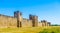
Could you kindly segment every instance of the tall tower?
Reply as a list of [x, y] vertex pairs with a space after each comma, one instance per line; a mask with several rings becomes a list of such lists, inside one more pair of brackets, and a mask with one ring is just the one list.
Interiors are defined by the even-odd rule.
[[33, 15], [29, 15], [29, 19], [32, 20], [32, 25], [33, 27], [37, 27], [38, 25], [38, 16]]
[[18, 11], [14, 12], [14, 17], [18, 18], [17, 19], [17, 27], [22, 27], [22, 22], [21, 24], [22, 20], [22, 13]]

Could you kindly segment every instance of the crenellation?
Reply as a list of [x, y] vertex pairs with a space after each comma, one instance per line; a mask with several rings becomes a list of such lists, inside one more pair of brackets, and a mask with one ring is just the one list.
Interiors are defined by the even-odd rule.
[[45, 20], [43, 20], [39, 22], [38, 20], [38, 16], [34, 15], [29, 14], [31, 15], [29, 15], [29, 19], [24, 18], [22, 17], [22, 13], [18, 11], [16, 11], [15, 13], [14, 11], [14, 16], [9, 16], [0, 14], [0, 27], [12, 28], [21, 27], [37, 27], [50, 26], [51, 24], [51, 23]]

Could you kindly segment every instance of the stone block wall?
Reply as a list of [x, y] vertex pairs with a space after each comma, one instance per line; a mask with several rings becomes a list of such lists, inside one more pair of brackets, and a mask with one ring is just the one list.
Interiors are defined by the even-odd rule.
[[42, 27], [42, 23], [40, 22], [38, 22], [38, 27]]
[[27, 19], [23, 19], [22, 23], [22, 27], [32, 27], [32, 21]]
[[15, 28], [17, 25], [17, 19], [13, 17], [8, 16], [0, 15], [0, 27], [8, 28], [6, 27], [11, 28], [9, 27]]
[[14, 17], [3, 15], [0, 14], [0, 29], [1, 27], [4, 28], [10, 28], [23, 27], [39, 27], [37, 26], [41, 27], [46, 26], [50, 26], [51, 23], [44, 20], [40, 22], [38, 22], [38, 16], [34, 15], [29, 15], [29, 19], [24, 18], [22, 17], [22, 13], [18, 11], [17, 11], [15, 12], [14, 13]]

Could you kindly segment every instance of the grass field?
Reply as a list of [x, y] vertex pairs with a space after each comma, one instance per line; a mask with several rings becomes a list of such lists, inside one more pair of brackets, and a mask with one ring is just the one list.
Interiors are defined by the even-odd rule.
[[59, 26], [56, 26], [52, 27], [36, 27], [24, 28], [0, 28], [0, 33], [60, 33], [60, 27]]

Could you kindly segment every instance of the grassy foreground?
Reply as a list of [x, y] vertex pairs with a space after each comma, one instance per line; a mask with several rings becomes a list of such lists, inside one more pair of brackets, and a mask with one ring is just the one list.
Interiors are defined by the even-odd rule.
[[57, 27], [37, 27], [25, 28], [0, 28], [0, 33], [60, 33], [60, 27], [59, 26]]

